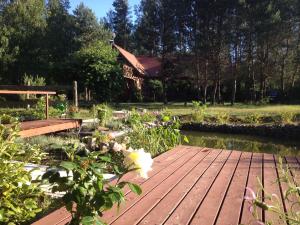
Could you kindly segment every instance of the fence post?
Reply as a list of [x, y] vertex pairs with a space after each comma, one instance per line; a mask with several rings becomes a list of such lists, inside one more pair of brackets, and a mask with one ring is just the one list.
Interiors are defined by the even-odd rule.
[[46, 94], [46, 100], [45, 98], [46, 104], [45, 108], [46, 106], [45, 111], [46, 120], [49, 119], [49, 96], [50, 95]]
[[78, 108], [78, 98], [77, 85], [77, 81], [74, 81], [73, 84], [73, 96], [74, 104], [76, 108], [77, 111]]

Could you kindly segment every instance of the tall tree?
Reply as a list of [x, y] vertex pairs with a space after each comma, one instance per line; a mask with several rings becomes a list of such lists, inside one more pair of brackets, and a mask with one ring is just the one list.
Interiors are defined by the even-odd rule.
[[49, 74], [52, 75], [48, 77], [48, 81], [55, 82], [61, 81], [61, 76], [68, 76], [67, 71], [71, 68], [68, 68], [68, 60], [72, 53], [76, 51], [75, 38], [75, 33], [74, 18], [68, 13], [69, 5], [69, 0], [49, 0], [47, 6], [47, 23], [45, 47], [47, 50], [48, 59], [49, 63]]
[[1, 5], [0, 16], [1, 23], [0, 27], [2, 39], [1, 37], [1, 41], [3, 44], [0, 48], [2, 52], [0, 57], [5, 76], [7, 82], [21, 82], [21, 79], [25, 72], [34, 73], [38, 72], [41, 60], [41, 49], [42, 37], [46, 25], [44, 14], [44, 0], [31, 0], [25, 1], [17, 0], [15, 1], [3, 1]]
[[134, 36], [135, 48], [138, 53], [154, 56], [156, 56], [159, 54], [159, 47], [160, 27], [159, 6], [157, 0], [142, 0], [140, 4], [136, 10], [137, 18]]
[[105, 40], [106, 38], [107, 42], [111, 37], [112, 35], [106, 28], [105, 30], [104, 25], [103, 23], [98, 21], [95, 15], [91, 9], [87, 7], [82, 3], [80, 3], [76, 8], [73, 13], [74, 14], [75, 32], [76, 38], [75, 40], [78, 45], [79, 48], [90, 43], [95, 41], [96, 40]]
[[115, 39], [115, 43], [126, 49], [130, 47], [130, 37], [131, 33], [132, 25], [130, 17], [130, 13], [129, 9], [128, 0], [115, 0], [113, 3], [114, 10], [112, 14], [112, 23], [113, 31], [114, 31], [116, 35]]

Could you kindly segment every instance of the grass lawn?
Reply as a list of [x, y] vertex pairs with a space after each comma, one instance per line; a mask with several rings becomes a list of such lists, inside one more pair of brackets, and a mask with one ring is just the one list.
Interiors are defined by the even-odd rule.
[[[287, 112], [296, 113], [300, 113], [300, 105], [257, 105], [241, 104], [237, 104], [234, 106], [229, 105], [217, 105], [215, 106], [209, 105], [206, 111], [207, 115], [212, 115], [222, 113], [226, 113], [230, 115], [240, 116], [244, 116], [255, 113], [266, 115], [274, 115]], [[172, 113], [170, 114], [177, 115], [186, 115], [192, 113], [193, 107], [191, 103], [184, 107], [184, 103], [173, 103], [166, 105], [159, 103], [139, 103], [141, 104], [133, 103], [122, 103], [114, 108], [121, 109], [142, 108], [146, 108], [150, 110], [161, 110], [166, 109]]]
[[[258, 114], [266, 116], [272, 116], [277, 115], [283, 113], [289, 113], [300, 114], [300, 105], [283, 105], [279, 104], [273, 105], [263, 105], [237, 104], [232, 107], [229, 103], [224, 105], [215, 105], [217, 106], [208, 105], [206, 111], [206, 115], [210, 115], [212, 116], [218, 114], [226, 113], [230, 116], [237, 116], [241, 117], [246, 116], [252, 114]], [[188, 103], [185, 107], [184, 103], [180, 103], [169, 103], [167, 106], [162, 103], [121, 103], [112, 105], [113, 109], [118, 110], [124, 109], [129, 110], [135, 108], [143, 108], [147, 109], [151, 111], [162, 110], [167, 110], [173, 115], [178, 115], [176, 116], [184, 115], [188, 115], [192, 113], [193, 109], [192, 103]], [[84, 119], [93, 117], [93, 113], [89, 109], [85, 108], [80, 108], [79, 112], [74, 114], [74, 118], [80, 118]], [[0, 108], [0, 114], [4, 113], [8, 113], [12, 111], [17, 112], [27, 111], [25, 108], [16, 108], [12, 109], [6, 108]]]

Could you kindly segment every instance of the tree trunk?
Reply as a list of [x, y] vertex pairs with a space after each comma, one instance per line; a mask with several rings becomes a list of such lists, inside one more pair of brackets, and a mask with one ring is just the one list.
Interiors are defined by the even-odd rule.
[[286, 43], [286, 51], [281, 61], [282, 62], [281, 65], [281, 74], [280, 78], [281, 88], [281, 94], [283, 98], [285, 95], [285, 70], [286, 60], [288, 56], [289, 47], [289, 43], [287, 38]]
[[205, 65], [204, 81], [203, 90], [203, 103], [206, 104], [207, 100], [207, 94], [208, 80], [207, 81], [208, 77], [208, 67], [209, 63], [208, 65], [208, 60], [206, 60]]
[[212, 98], [212, 103], [211, 101], [212, 105], [215, 105], [216, 99], [217, 88], [218, 84], [216, 80], [214, 82], [214, 86]]
[[217, 95], [218, 99], [217, 97], [218, 101], [218, 104], [222, 103], [221, 102], [221, 83], [220, 74], [220, 70], [218, 69], [217, 84]]
[[166, 106], [168, 104], [167, 95], [167, 84], [165, 83], [167, 83], [165, 78], [164, 78], [162, 83], [163, 89], [163, 101]]
[[200, 61], [197, 53], [196, 57], [196, 61], [197, 75], [197, 98], [199, 101], [201, 93], [200, 82]]
[[[235, 103], [236, 96], [237, 82], [237, 55], [235, 57], [234, 67], [233, 64], [232, 60], [231, 62], [231, 71], [233, 75], [232, 93], [231, 98], [231, 105], [233, 106]], [[237, 50], [236, 48], [235, 54], [237, 54]]]

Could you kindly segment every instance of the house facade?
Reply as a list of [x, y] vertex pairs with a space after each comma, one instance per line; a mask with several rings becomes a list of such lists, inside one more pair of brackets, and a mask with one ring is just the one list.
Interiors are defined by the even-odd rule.
[[117, 45], [113, 43], [113, 48], [115, 48], [119, 53], [118, 61], [122, 64], [123, 70], [123, 74], [126, 80], [127, 95], [134, 90], [142, 92], [146, 91], [144, 84], [147, 79], [160, 79], [161, 69], [161, 63], [160, 59], [156, 57], [140, 56], [136, 56]]

